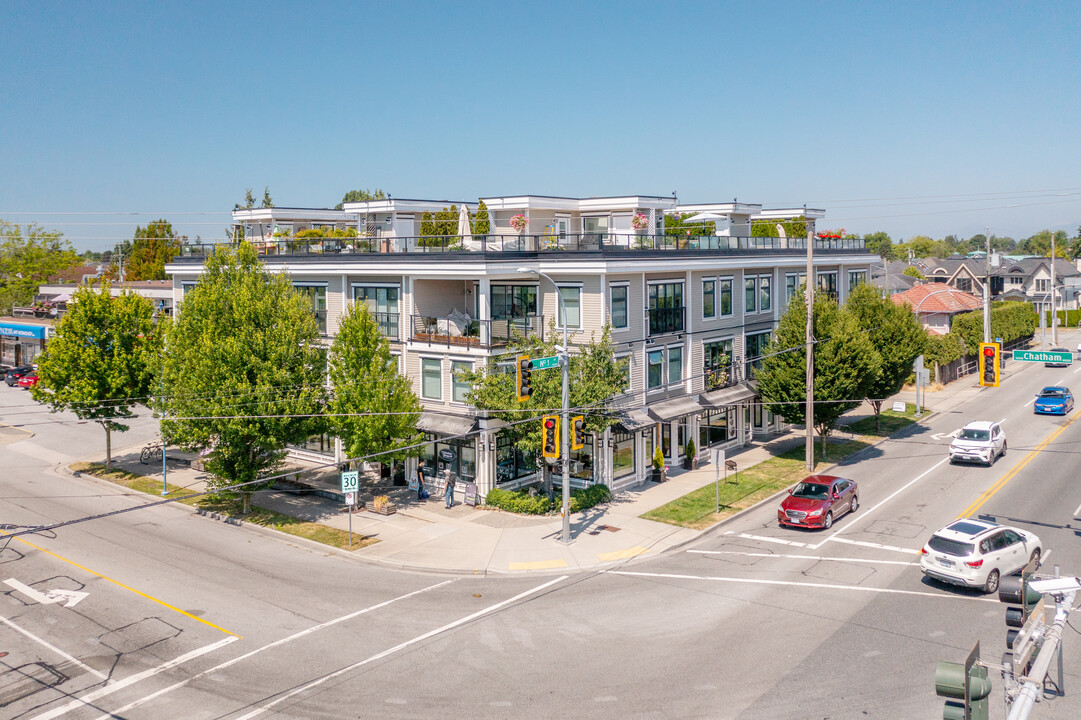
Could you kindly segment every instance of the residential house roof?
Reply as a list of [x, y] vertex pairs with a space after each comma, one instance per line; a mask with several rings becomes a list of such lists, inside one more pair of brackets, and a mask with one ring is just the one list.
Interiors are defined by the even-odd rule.
[[982, 307], [981, 299], [969, 293], [936, 283], [918, 285], [904, 292], [891, 296], [892, 301], [896, 304], [906, 304], [921, 314], [958, 314], [978, 309]]

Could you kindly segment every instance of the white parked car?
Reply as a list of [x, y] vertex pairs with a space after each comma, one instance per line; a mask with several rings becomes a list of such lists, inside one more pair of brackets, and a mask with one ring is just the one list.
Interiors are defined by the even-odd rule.
[[1043, 554], [1040, 538], [1031, 532], [984, 521], [966, 518], [954, 522], [933, 534], [921, 551], [920, 564], [925, 575], [947, 583], [981, 588], [988, 593], [997, 592], [1001, 576], [1012, 574], [1022, 569], [1032, 560], [1037, 567]]
[[979, 421], [970, 423], [963, 427], [958, 435], [951, 443], [949, 451], [949, 462], [977, 462], [991, 466], [1000, 455], [1005, 455], [1007, 448], [1006, 436], [1004, 431], [999, 423], [986, 421]]

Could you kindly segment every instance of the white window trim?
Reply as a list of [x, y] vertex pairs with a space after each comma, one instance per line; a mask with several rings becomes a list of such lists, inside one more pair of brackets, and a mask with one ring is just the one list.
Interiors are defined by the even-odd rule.
[[[744, 307], [744, 314], [752, 313], [757, 314], [758, 312], [758, 292], [759, 284], [757, 275], [745, 275], [743, 279], [744, 281], [743, 295]], [[754, 285], [752, 295], [755, 302], [753, 309], [749, 309], [747, 305], [747, 287], [746, 283], [750, 280]]]
[[[558, 293], [561, 288], [576, 289], [579, 291], [578, 304], [578, 325], [567, 325], [566, 330], [581, 330], [583, 326], [583, 316], [582, 307], [584, 283], [580, 281], [561, 282], [557, 281], [555, 284]], [[565, 301], [561, 301], [559, 297], [556, 298], [557, 308], [557, 313], [556, 322], [557, 329], [562, 330], [564, 326], [559, 320], [558, 316]], [[629, 312], [628, 314], [628, 326], [629, 324]]]
[[[631, 315], [630, 302], [629, 281], [616, 281], [608, 284], [608, 321], [611, 326], [613, 332], [626, 332], [630, 330], [631, 326], [630, 319]], [[622, 327], [618, 327], [611, 325], [612, 311], [612, 289], [621, 287], [627, 289], [626, 306], [626, 325]]]
[[[720, 285], [718, 277], [714, 276], [701, 277], [702, 287], [702, 320], [715, 320], [721, 316], [719, 307], [720, 303]], [[705, 316], [705, 283], [712, 282], [714, 286], [713, 297], [714, 295], [714, 314], [710, 316]]]
[[613, 353], [613, 360], [618, 362], [623, 359], [628, 359], [627, 370], [627, 387], [622, 391], [625, 393], [631, 392], [633, 385], [633, 376], [634, 352], [625, 352], [627, 353], [617, 354]]
[[[758, 312], [772, 312], [774, 307], [773, 299], [774, 299], [774, 274], [759, 274], [756, 280], [756, 299], [758, 306]], [[764, 309], [761, 308], [762, 278], [768, 279], [769, 291], [769, 307]]]
[[[687, 381], [686, 362], [688, 353], [683, 343], [674, 343], [664, 347], [664, 361], [663, 365], [666, 381], [663, 387], [667, 389], [684, 386]], [[670, 367], [670, 353], [673, 348], [678, 348], [680, 351], [680, 371], [681, 379], [676, 383], [672, 382], [668, 371]]]
[[[661, 393], [667, 390], [668, 386], [667, 379], [667, 348], [663, 346], [645, 346], [644, 380], [645, 390], [648, 393]], [[649, 354], [652, 352], [660, 352], [662, 356], [660, 364], [662, 376], [660, 385], [655, 387], [649, 387]]]
[[454, 388], [456, 380], [454, 379], [455, 363], [467, 364], [471, 372], [475, 367], [475, 361], [462, 359], [450, 359], [450, 397], [448, 401], [450, 404], [458, 406], [468, 406], [467, 402], [463, 400], [454, 400]]
[[[420, 400], [428, 400], [444, 402], [443, 381], [443, 356], [430, 356], [418, 355], [419, 370]], [[439, 386], [439, 397], [436, 398], [424, 396], [424, 360], [434, 360], [438, 362], [440, 371], [439, 374], [440, 379]]]
[[[717, 318], [735, 317], [734, 281], [734, 276], [717, 276], [716, 302], [717, 308]], [[730, 281], [731, 283], [733, 297], [731, 298], [730, 307], [730, 312], [726, 314], [722, 309], [723, 305], [721, 301], [721, 285], [722, 281]]]
[[329, 282], [325, 281], [313, 281], [297, 280], [292, 282], [293, 287], [316, 287], [329, 288]]

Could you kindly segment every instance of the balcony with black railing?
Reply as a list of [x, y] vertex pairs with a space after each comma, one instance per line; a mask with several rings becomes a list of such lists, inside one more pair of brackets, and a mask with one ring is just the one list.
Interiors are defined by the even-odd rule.
[[543, 338], [545, 324], [542, 316], [534, 316], [488, 320], [473, 319], [459, 315], [443, 317], [412, 315], [410, 341], [449, 348], [478, 348], [487, 349], [506, 346], [512, 340], [519, 337], [537, 336]]
[[[648, 235], [621, 233], [585, 233], [554, 235], [486, 235], [464, 236], [309, 238], [254, 239], [250, 241], [262, 256], [333, 256], [345, 259], [371, 255], [390, 256], [441, 254], [485, 254], [490, 257], [500, 253], [549, 253], [572, 252], [622, 256], [662, 252], [708, 255], [782, 254], [806, 250], [806, 238], [748, 237], [700, 235]], [[814, 249], [819, 253], [867, 252], [863, 240], [856, 238], [814, 238]], [[186, 258], [205, 258], [221, 246], [233, 246], [232, 242], [184, 243], [175, 261], [182, 261]]]
[[370, 312], [378, 326], [382, 335], [389, 340], [397, 341], [401, 339], [400, 330], [400, 314], [388, 312]]
[[649, 336], [683, 332], [685, 327], [685, 308], [681, 306], [672, 308], [651, 308], [647, 310], [648, 316]]

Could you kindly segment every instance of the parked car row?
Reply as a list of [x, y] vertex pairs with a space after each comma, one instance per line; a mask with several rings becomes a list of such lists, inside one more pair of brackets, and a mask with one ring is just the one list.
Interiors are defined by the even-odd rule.
[[36, 365], [25, 365], [7, 369], [4, 372], [4, 382], [10, 387], [18, 386], [27, 389], [35, 385], [38, 381], [37, 369]]

